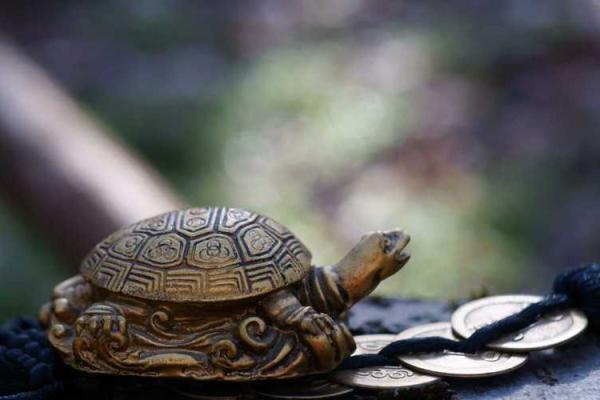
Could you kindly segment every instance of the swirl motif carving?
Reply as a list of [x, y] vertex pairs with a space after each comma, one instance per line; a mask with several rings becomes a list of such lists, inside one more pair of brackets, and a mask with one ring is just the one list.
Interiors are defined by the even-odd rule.
[[381, 367], [370, 369], [358, 370], [354, 373], [359, 376], [375, 378], [376, 379], [404, 379], [413, 376], [415, 373], [407, 369], [401, 368]]
[[141, 331], [136, 335], [136, 339], [146, 344], [163, 348], [190, 348], [192, 347], [205, 352], [210, 352], [210, 347], [213, 340], [212, 337], [215, 333], [227, 331], [233, 322], [231, 318], [219, 318], [206, 321], [200, 320], [183, 321], [179, 320], [174, 316], [174, 312], [167, 306], [161, 306], [148, 317], [148, 331]]
[[164, 336], [169, 337], [176, 337], [177, 335], [169, 331], [168, 323], [171, 318], [171, 314], [169, 309], [165, 307], [162, 307], [151, 314], [148, 319], [149, 325], [150, 330]]
[[371, 341], [362, 343], [357, 343], [357, 347], [359, 347], [363, 352], [368, 353], [376, 353], [389, 343], [389, 341], [381, 340], [375, 340]]
[[268, 348], [272, 343], [272, 338], [268, 338], [264, 336], [267, 330], [267, 325], [264, 320], [258, 317], [250, 317], [245, 319], [239, 324], [238, 333], [243, 342], [255, 349], [264, 350]]

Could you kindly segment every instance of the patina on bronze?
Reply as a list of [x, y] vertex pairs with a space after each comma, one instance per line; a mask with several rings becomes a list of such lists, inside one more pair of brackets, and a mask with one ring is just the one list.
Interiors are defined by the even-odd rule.
[[203, 380], [246, 381], [273, 378], [288, 378], [332, 370], [356, 348], [348, 328], [337, 318], [359, 300], [368, 294], [384, 279], [398, 271], [410, 258], [404, 251], [410, 237], [401, 231], [377, 232], [365, 235], [349, 254], [334, 266], [312, 267], [310, 252], [293, 234], [272, 219], [241, 209], [210, 207], [170, 212], [138, 223], [117, 232], [100, 242], [82, 262], [81, 274], [59, 284], [54, 291], [52, 301], [41, 310], [41, 320], [48, 328], [50, 341], [70, 366], [90, 372], [161, 377], [185, 377]]

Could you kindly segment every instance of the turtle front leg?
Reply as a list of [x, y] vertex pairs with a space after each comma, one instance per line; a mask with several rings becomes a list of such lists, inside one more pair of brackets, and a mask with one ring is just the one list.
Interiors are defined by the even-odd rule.
[[345, 324], [336, 321], [326, 314], [318, 312], [310, 306], [303, 306], [295, 295], [289, 290], [282, 290], [270, 295], [260, 303], [272, 321], [283, 328], [291, 328], [310, 349], [319, 370], [330, 370], [334, 368], [354, 351], [355, 344], [351, 334]]

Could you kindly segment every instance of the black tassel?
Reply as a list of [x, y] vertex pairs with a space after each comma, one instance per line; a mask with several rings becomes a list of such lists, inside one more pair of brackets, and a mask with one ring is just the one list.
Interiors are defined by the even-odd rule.
[[555, 280], [552, 293], [568, 297], [573, 307], [582, 311], [588, 318], [590, 325], [600, 326], [600, 264], [596, 263], [590, 264], [561, 273]]

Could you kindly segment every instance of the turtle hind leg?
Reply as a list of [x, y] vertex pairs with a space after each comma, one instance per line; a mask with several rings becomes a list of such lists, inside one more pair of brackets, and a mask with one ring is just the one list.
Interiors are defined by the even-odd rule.
[[116, 307], [105, 303], [94, 303], [83, 312], [77, 319], [74, 324], [75, 333], [77, 337], [89, 336], [96, 339], [110, 339], [110, 341], [120, 345], [117, 347], [123, 347], [127, 342], [127, 326], [126, 319]]
[[104, 303], [94, 303], [83, 312], [76, 320], [74, 326], [76, 335], [80, 336], [88, 334], [94, 337], [106, 336], [120, 343], [125, 343], [127, 340], [127, 326], [125, 318], [115, 307]]

